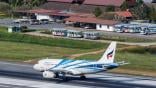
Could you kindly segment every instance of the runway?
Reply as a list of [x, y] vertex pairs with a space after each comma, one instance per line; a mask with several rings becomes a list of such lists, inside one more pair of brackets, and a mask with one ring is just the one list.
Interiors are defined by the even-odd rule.
[[85, 80], [80, 80], [79, 77], [68, 77], [71, 79], [68, 81], [64, 81], [57, 79], [43, 79], [42, 77], [42, 73], [33, 70], [32, 65], [25, 64], [21, 64], [5, 62], [0, 62], [0, 88], [71, 88], [69, 87], [74, 88], [156, 88], [156, 78], [139, 76], [123, 75], [120, 74], [106, 73], [105, 72], [98, 74], [87, 75], [87, 79]]

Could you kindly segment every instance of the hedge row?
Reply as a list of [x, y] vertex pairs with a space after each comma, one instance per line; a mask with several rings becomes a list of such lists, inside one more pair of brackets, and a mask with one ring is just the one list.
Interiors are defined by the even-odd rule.
[[125, 52], [134, 53], [143, 54], [147, 53], [154, 54], [156, 55], [156, 46], [146, 46], [148, 47], [136, 46], [138, 47], [128, 48], [121, 51]]

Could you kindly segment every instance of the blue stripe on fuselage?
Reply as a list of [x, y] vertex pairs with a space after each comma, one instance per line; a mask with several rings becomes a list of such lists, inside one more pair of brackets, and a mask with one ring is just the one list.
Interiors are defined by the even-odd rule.
[[73, 60], [63, 59], [61, 62], [54, 67], [53, 68], [57, 67], [61, 65], [62, 65], [73, 62], [74, 61], [76, 60]]
[[86, 65], [77, 67], [75, 68], [84, 68], [88, 67], [95, 68], [103, 68], [103, 65], [101, 64], [88, 64], [90, 65]]
[[[82, 60], [81, 62], [69, 65], [68, 65], [63, 68], [66, 68], [74, 66], [81, 64], [88, 63], [88, 61]], [[75, 61], [76, 61], [76, 60], [75, 59]]]

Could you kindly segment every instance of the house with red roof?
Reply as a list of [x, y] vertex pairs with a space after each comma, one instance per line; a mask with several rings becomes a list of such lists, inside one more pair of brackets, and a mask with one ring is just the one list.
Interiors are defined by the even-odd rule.
[[86, 28], [88, 29], [92, 28], [91, 29], [101, 30], [106, 31], [114, 31], [114, 25], [118, 24], [119, 22], [118, 21], [110, 20], [106, 20], [100, 19], [93, 17], [70, 17], [65, 19], [66, 24], [70, 24], [69, 23], [71, 24], [72, 22], [73, 26]]
[[115, 17], [114, 15], [115, 20], [128, 21], [133, 19], [133, 17], [132, 13], [128, 10], [126, 11], [119, 11], [115, 12]]
[[72, 0], [46, 0], [49, 2], [59, 2], [68, 3], [72, 3], [74, 1]]
[[125, 0], [85, 0], [83, 4], [90, 5], [103, 6], [112, 6], [119, 7], [123, 4]]
[[53, 9], [64, 10], [74, 12], [92, 13], [95, 9], [95, 8], [99, 7], [102, 11], [104, 11], [108, 8], [106, 7], [112, 6], [114, 7], [116, 11], [120, 11], [121, 9], [120, 10], [121, 6], [125, 3], [123, 2], [126, 2], [132, 6], [135, 5], [136, 1], [137, 0], [47, 0], [47, 3], [43, 4], [45, 5], [40, 6], [45, 9]]
[[94, 17], [94, 15], [93, 14], [85, 13], [74, 13], [66, 11], [59, 10], [55, 10], [51, 9], [52, 10], [42, 9], [33, 9], [31, 10], [17, 10], [16, 13], [27, 14], [25, 15], [29, 16], [29, 18], [40, 20], [44, 19], [48, 19], [50, 21], [63, 21], [63, 19], [68, 18], [72, 16], [73, 17]]

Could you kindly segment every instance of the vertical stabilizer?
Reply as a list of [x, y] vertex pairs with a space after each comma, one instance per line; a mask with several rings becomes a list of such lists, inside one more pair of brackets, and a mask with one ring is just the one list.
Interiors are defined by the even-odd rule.
[[113, 63], [114, 61], [115, 54], [116, 48], [116, 42], [111, 42], [111, 43], [103, 55], [99, 60], [98, 62], [103, 63]]

